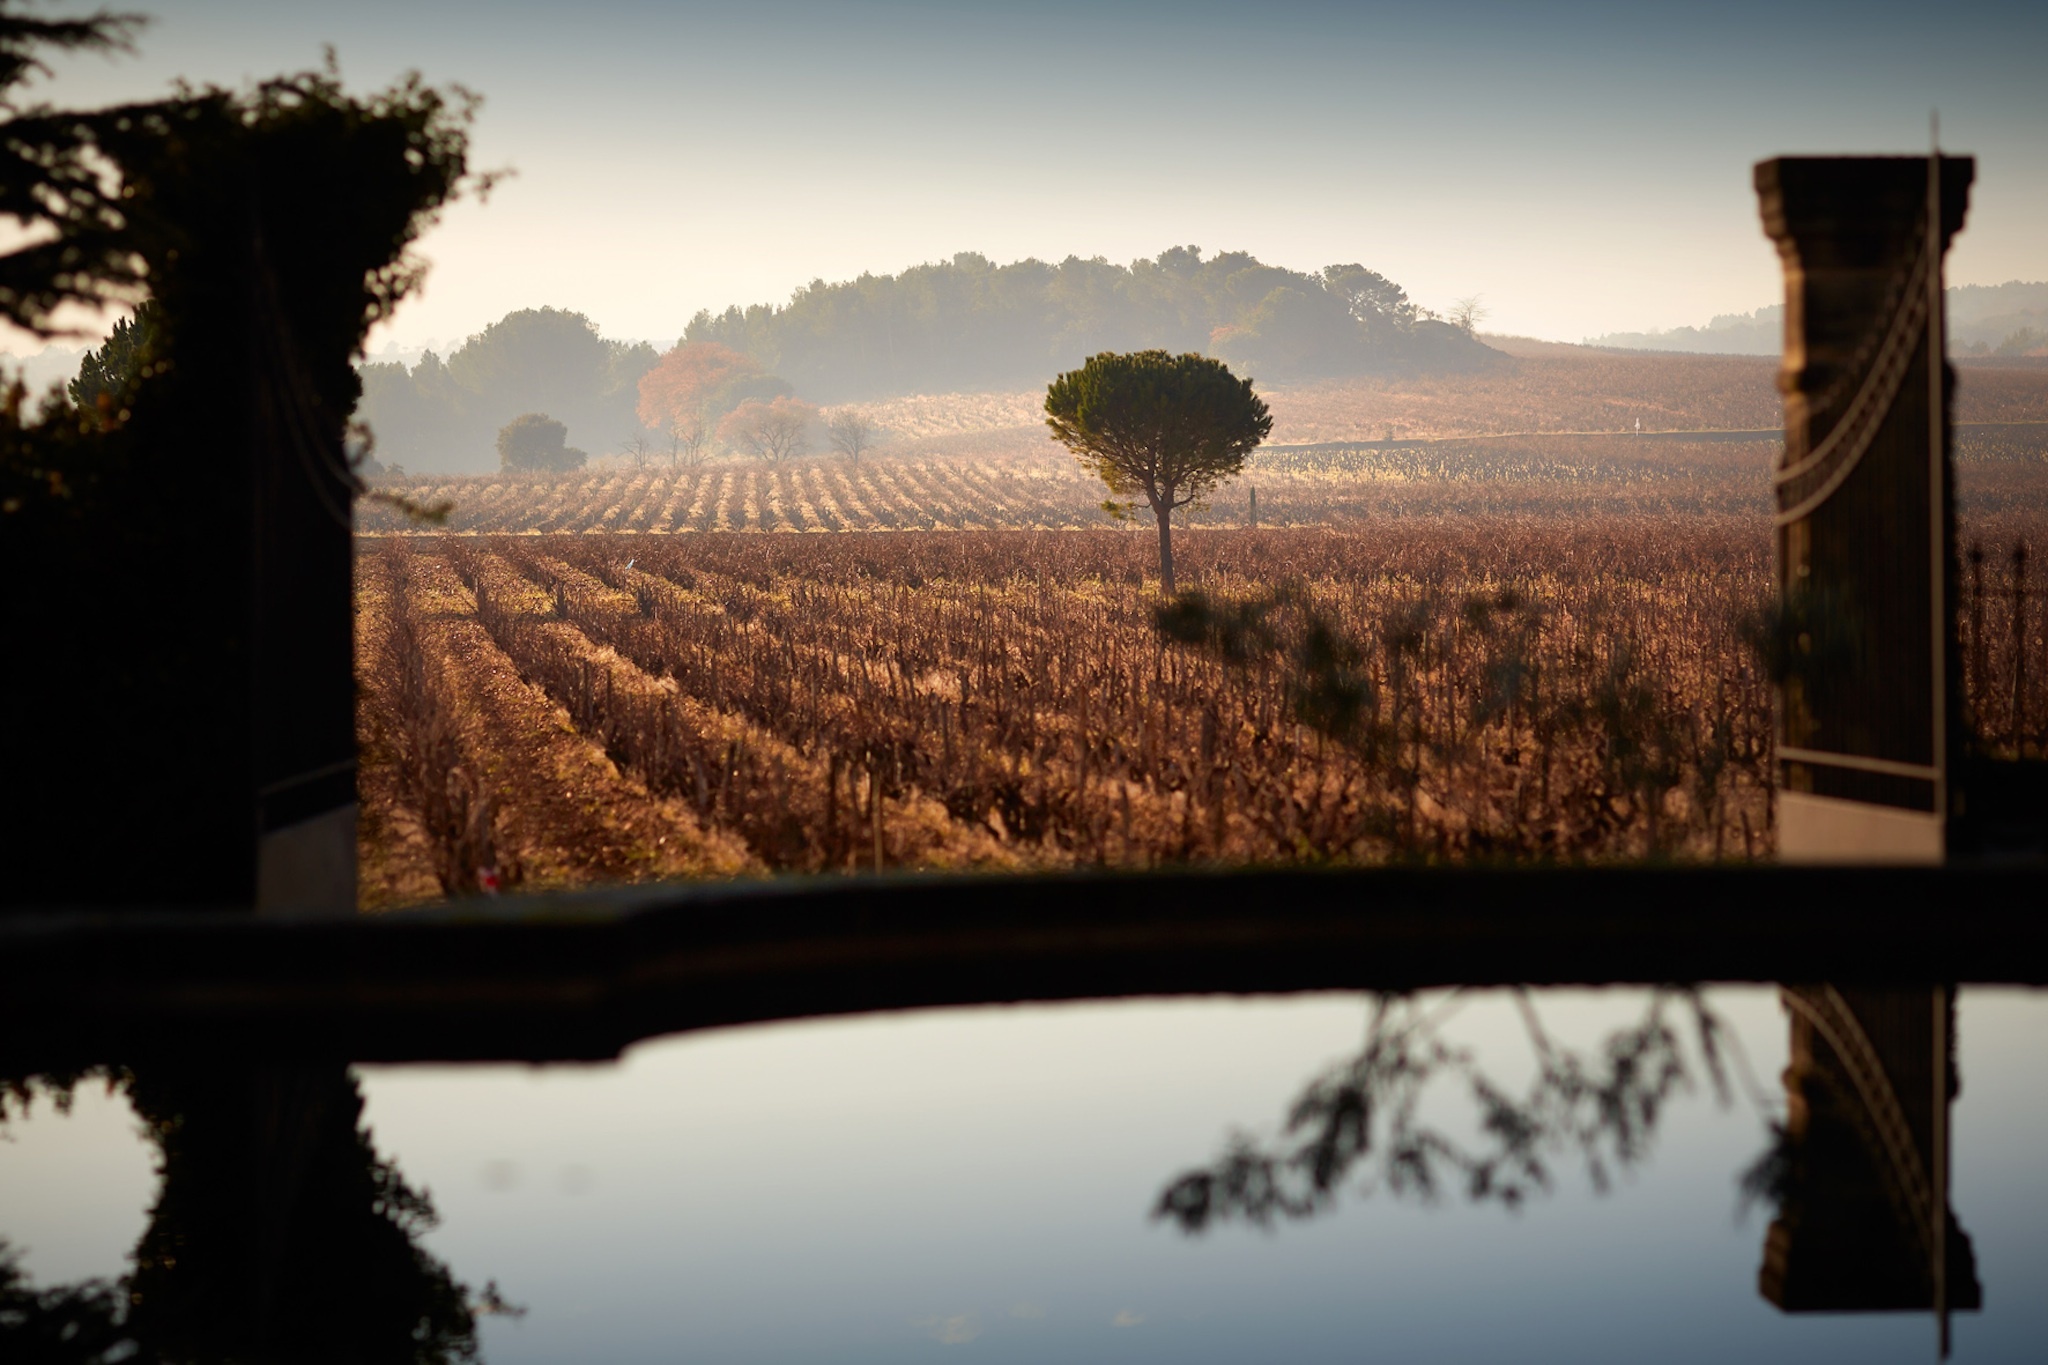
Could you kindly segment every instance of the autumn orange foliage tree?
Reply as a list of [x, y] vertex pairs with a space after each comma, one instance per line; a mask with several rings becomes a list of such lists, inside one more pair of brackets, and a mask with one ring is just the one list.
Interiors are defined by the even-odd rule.
[[746, 399], [767, 399], [790, 392], [787, 384], [766, 373], [752, 357], [716, 342], [685, 342], [666, 353], [640, 380], [638, 414], [642, 422], [652, 429], [664, 432], [689, 427], [701, 417], [712, 421]]

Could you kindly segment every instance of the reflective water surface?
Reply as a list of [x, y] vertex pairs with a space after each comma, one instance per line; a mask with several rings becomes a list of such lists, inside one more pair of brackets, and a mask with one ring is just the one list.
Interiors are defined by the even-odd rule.
[[[1927, 1360], [1937, 1354], [1936, 1297], [1952, 1308], [1956, 1359], [2031, 1360], [2048, 1337], [2048, 1176], [2035, 1154], [2048, 1112], [2048, 996], [1965, 990], [1950, 1017], [1933, 991], [1742, 990], [1436, 993], [1393, 1002], [1338, 996], [959, 1010], [780, 1025], [650, 1042], [610, 1067], [359, 1068], [360, 1126], [348, 1075], [132, 1077], [116, 1095], [89, 1078], [64, 1117], [39, 1098], [0, 1143], [0, 1227], [36, 1288], [129, 1275], [137, 1319], [185, 1353], [347, 1359], [460, 1357], [474, 1334], [487, 1361], [891, 1361], [957, 1355], [992, 1360]], [[1952, 1042], [1960, 1085], [1945, 1134], [1935, 1117], [1942, 1047]], [[1955, 1231], [1933, 1233], [1945, 1144]]]

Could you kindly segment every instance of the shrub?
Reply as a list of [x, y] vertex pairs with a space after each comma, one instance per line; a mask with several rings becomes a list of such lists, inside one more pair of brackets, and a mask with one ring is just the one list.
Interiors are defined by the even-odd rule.
[[548, 472], [568, 472], [583, 467], [587, 460], [586, 452], [566, 445], [567, 428], [564, 424], [542, 413], [527, 413], [518, 417], [499, 430], [497, 448], [503, 469]]

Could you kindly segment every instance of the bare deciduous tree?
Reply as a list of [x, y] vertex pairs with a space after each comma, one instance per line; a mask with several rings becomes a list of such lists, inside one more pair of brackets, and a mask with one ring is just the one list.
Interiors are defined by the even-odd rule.
[[1489, 310], [1483, 306], [1482, 295], [1474, 295], [1456, 299], [1445, 319], [1467, 333], [1475, 333], [1478, 325], [1489, 316]]
[[671, 463], [694, 469], [701, 464], [712, 436], [712, 425], [708, 420], [703, 409], [699, 407], [673, 419], [669, 426], [671, 442]]
[[857, 465], [861, 454], [873, 447], [879, 434], [878, 428], [866, 412], [853, 408], [840, 408], [831, 415], [827, 424], [828, 435], [834, 449]]
[[817, 414], [812, 406], [784, 397], [778, 397], [771, 404], [751, 399], [722, 419], [718, 431], [719, 439], [731, 446], [759, 458], [778, 463], [802, 451], [807, 443], [809, 426]]

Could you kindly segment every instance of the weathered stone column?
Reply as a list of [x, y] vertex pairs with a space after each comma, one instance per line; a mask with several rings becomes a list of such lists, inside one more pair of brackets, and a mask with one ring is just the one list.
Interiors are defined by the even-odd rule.
[[1954, 568], [1948, 406], [1953, 381], [1945, 361], [1941, 261], [1964, 217], [1975, 166], [1969, 157], [1780, 158], [1758, 164], [1755, 174], [1765, 229], [1780, 250], [1786, 278], [1786, 340], [1780, 384], [1785, 404], [1785, 453], [1776, 475], [1779, 604], [1772, 651], [1780, 685], [1778, 719], [1778, 852], [1787, 861], [1941, 861], [1948, 847], [1949, 775], [1957, 749], [1957, 666], [1952, 615]]

